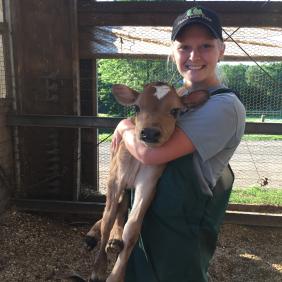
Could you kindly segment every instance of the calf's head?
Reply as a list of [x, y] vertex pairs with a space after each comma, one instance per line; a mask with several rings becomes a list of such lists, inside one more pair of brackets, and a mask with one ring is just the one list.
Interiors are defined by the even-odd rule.
[[205, 102], [208, 98], [208, 93], [202, 90], [193, 92], [191, 95], [179, 97], [174, 87], [173, 87], [166, 83], [160, 82], [154, 82], [144, 86], [144, 91], [140, 93], [128, 87], [128, 86], [119, 84], [113, 85], [112, 90], [114, 96], [121, 105], [130, 106], [134, 105], [136, 110], [135, 121], [135, 134], [138, 139], [147, 145], [152, 147], [164, 144], [169, 138], [175, 129], [176, 119], [179, 112], [182, 108], [197, 106]]

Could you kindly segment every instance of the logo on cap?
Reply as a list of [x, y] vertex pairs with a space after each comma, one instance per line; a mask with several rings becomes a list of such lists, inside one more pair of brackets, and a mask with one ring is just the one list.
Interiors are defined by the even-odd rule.
[[186, 13], [188, 17], [198, 16], [202, 16], [203, 18], [204, 14], [203, 11], [199, 8], [195, 7], [193, 8], [192, 8], [188, 10], [187, 11]]
[[202, 9], [200, 8], [195, 7], [193, 8], [192, 8], [188, 10], [187, 10], [186, 14], [188, 18], [197, 18], [199, 17], [207, 20], [211, 22], [212, 20], [212, 19], [205, 15]]

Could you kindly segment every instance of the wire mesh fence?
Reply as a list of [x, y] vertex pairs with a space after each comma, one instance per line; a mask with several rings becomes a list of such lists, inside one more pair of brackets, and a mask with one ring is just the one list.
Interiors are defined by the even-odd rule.
[[[170, 53], [171, 44], [169, 38], [170, 28], [166, 27], [100, 27], [92, 30], [93, 38], [92, 39], [94, 51], [101, 59], [97, 61], [98, 81], [98, 112], [106, 116], [128, 116], [131, 112], [117, 105], [111, 96], [111, 84], [118, 83], [124, 83], [138, 90], [145, 84], [152, 81], [166, 81], [178, 87], [181, 83], [181, 79], [173, 63], [167, 60]], [[282, 122], [282, 64], [276, 61], [282, 54], [281, 28], [225, 28], [226, 60], [220, 63], [218, 71], [223, 83], [240, 94], [247, 111], [247, 122]], [[232, 159], [231, 164], [236, 176], [235, 187], [264, 186], [282, 188], [282, 141], [261, 141], [245, 136]], [[105, 192], [110, 156], [110, 142], [106, 142], [99, 145], [99, 188], [101, 192]], [[123, 59], [115, 59], [119, 56]]]
[[[84, 49], [91, 50], [91, 55], [98, 59], [85, 59], [80, 61], [80, 83], [81, 115], [92, 115], [97, 112], [98, 116], [113, 117], [126, 117], [132, 114], [132, 109], [123, 107], [117, 104], [111, 95], [111, 85], [115, 83], [123, 83], [140, 91], [143, 85], [152, 81], [166, 81], [177, 87], [181, 85], [182, 81], [172, 61], [168, 59], [171, 52], [170, 27], [130, 26], [101, 26], [97, 27], [86, 27], [80, 34], [82, 54]], [[247, 121], [266, 122], [282, 122], [282, 64], [279, 60], [282, 56], [282, 45], [281, 28], [261, 28], [229, 27], [224, 29], [224, 38], [226, 46], [225, 59], [220, 63], [218, 71], [223, 83], [240, 94], [247, 111]], [[282, 141], [266, 141], [250, 140], [246, 137], [240, 145], [231, 161], [236, 176], [235, 187], [246, 187], [254, 185], [260, 185], [269, 187], [282, 188]], [[89, 176], [88, 161], [92, 161], [88, 148], [97, 144], [99, 140], [112, 133], [114, 129], [98, 128], [98, 141], [90, 138], [96, 138], [96, 133], [91, 129], [85, 129], [82, 133], [82, 184], [95, 191], [95, 181]], [[110, 141], [106, 140], [98, 146], [98, 159], [97, 170], [99, 190], [104, 194], [109, 173], [110, 151]], [[0, 98], [6, 98], [6, 80], [2, 34], [0, 34]], [[92, 98], [97, 86], [98, 101]], [[3, 21], [0, 5], [0, 22]]]
[[243, 188], [253, 186], [259, 186], [269, 188], [282, 188], [282, 178], [281, 174], [282, 170], [282, 141], [249, 141], [243, 140], [239, 146], [231, 160], [231, 167], [233, 168], [235, 175], [235, 180], [234, 187], [238, 187]]
[[[270, 188], [282, 188], [282, 179], [281, 175], [282, 167], [282, 141], [245, 141], [243, 140], [237, 149], [230, 163], [235, 175], [235, 179], [234, 188], [245, 188], [255, 186]], [[104, 194], [106, 191], [107, 180], [109, 175], [110, 149], [110, 142], [105, 142], [99, 145], [99, 191]]]
[[[236, 175], [235, 187], [248, 187], [254, 185], [263, 185], [269, 187], [282, 187], [282, 179], [281, 175], [282, 167], [282, 141], [248, 141], [244, 140], [239, 147], [232, 159], [231, 163]], [[235, 81], [238, 83], [233, 83], [232, 87], [242, 95], [242, 98], [247, 110], [249, 121], [261, 121], [262, 115], [264, 115], [264, 121], [273, 122], [281, 122], [281, 108], [281, 94], [279, 83], [268, 78], [263, 72], [258, 83], [252, 80], [246, 88], [242, 82], [242, 78]], [[101, 191], [104, 192], [106, 187], [106, 180], [108, 176], [109, 156], [109, 142], [99, 146], [99, 186]], [[142, 71], [148, 67], [161, 62], [159, 61], [151, 61], [147, 60], [143, 65], [140, 62], [133, 59], [127, 59], [126, 63], [131, 65], [130, 73], [135, 77], [141, 76]], [[175, 74], [176, 70], [169, 67], [165, 68], [165, 60], [159, 70], [165, 69], [165, 72], [152, 72], [151, 80], [159, 80], [166, 76], [169, 78], [176, 77], [175, 81], [180, 81]], [[264, 87], [268, 88], [270, 95], [266, 95], [263, 99], [260, 95], [255, 96], [256, 92], [255, 84], [259, 88]], [[120, 108], [116, 111], [122, 116], [128, 116], [124, 108]], [[116, 70], [115, 66], [116, 60], [107, 60], [107, 63]], [[101, 109], [106, 110], [102, 103], [104, 99], [100, 99]], [[243, 65], [246, 70], [250, 65]], [[107, 95], [110, 95], [110, 89], [108, 89]], [[101, 60], [100, 64], [104, 64], [104, 60]], [[122, 78], [119, 82], [123, 83]], [[148, 76], [145, 72], [145, 78]], [[123, 78], [126, 80], [126, 74]], [[141, 77], [138, 81], [142, 81]]]

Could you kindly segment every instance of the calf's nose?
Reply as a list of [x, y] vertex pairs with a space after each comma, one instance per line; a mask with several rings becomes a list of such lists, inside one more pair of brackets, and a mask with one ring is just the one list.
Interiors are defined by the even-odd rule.
[[141, 140], [147, 143], [158, 143], [160, 138], [161, 134], [159, 130], [154, 128], [143, 128], [140, 133], [140, 140]]

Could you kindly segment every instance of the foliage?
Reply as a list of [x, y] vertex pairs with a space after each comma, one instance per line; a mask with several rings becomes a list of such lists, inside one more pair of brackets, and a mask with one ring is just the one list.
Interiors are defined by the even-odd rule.
[[[98, 61], [98, 74], [99, 112], [114, 115], [125, 116], [129, 113], [124, 108], [118, 105], [111, 94], [111, 85], [116, 83], [121, 84], [125, 84], [133, 88], [138, 91], [142, 90], [144, 84], [154, 81], [165, 81], [175, 85], [182, 79], [179, 75], [173, 64], [169, 64], [164, 60], [111, 59], [102, 59]], [[271, 63], [267, 64], [263, 64], [261, 68], [256, 65], [238, 64], [224, 64], [220, 65], [219, 70], [220, 76], [225, 84], [229, 87], [240, 93], [242, 101], [248, 111], [281, 111], [282, 107], [282, 101], [281, 97], [282, 89], [282, 63]]]
[[243, 102], [247, 110], [268, 111], [280, 111], [282, 107], [282, 98], [281, 100], [282, 86], [281, 82], [282, 76], [282, 63], [272, 63], [268, 64], [264, 64], [260, 67], [256, 65], [245, 65], [241, 64], [237, 65], [223, 65], [219, 68], [222, 75], [223, 81], [231, 88], [240, 93]]
[[98, 63], [98, 74], [99, 112], [115, 115], [127, 115], [123, 108], [116, 103], [111, 93], [111, 86], [114, 84], [124, 84], [138, 91], [142, 91], [143, 85], [153, 81], [165, 81], [170, 82], [174, 78], [173, 74], [177, 73], [173, 70], [171, 71], [167, 66], [166, 61], [162, 60], [157, 61], [147, 60], [116, 59], [109, 60], [105, 59], [101, 59]]

